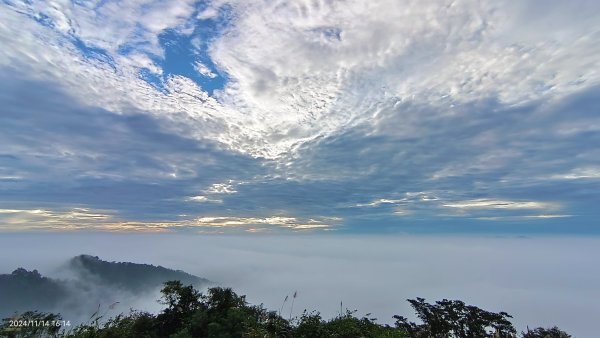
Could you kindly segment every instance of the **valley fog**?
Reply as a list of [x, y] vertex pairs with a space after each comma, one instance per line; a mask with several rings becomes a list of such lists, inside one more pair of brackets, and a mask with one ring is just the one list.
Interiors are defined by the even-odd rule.
[[[406, 298], [424, 297], [430, 302], [444, 298], [458, 299], [491, 311], [506, 311], [514, 317], [513, 321], [518, 331], [530, 327], [556, 325], [580, 338], [593, 337], [595, 330], [594, 325], [600, 306], [596, 300], [600, 298], [600, 270], [597, 263], [600, 252], [600, 238], [436, 236], [369, 236], [329, 235], [229, 236], [178, 234], [39, 233], [11, 233], [0, 236], [0, 273], [9, 273], [18, 267], [38, 270], [45, 276], [61, 278], [61, 264], [77, 254], [91, 254], [105, 260], [153, 264], [184, 271], [213, 281], [222, 286], [232, 286], [237, 293], [247, 295], [247, 301], [278, 311], [281, 307], [284, 317], [300, 315], [304, 309], [320, 311], [325, 318], [332, 317], [340, 313], [340, 301], [343, 309], [358, 310], [357, 315], [371, 314], [381, 322], [393, 324], [392, 316], [398, 314], [413, 318], [413, 313]], [[134, 302], [139, 309], [155, 312], [161, 309], [157, 293], [140, 300]], [[297, 291], [297, 296], [291, 309], [292, 294]], [[286, 295], [290, 299], [284, 304]]]

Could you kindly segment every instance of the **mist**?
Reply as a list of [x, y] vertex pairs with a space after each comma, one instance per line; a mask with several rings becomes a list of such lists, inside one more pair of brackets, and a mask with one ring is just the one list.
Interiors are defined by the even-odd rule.
[[[222, 286], [230, 286], [240, 294], [245, 294], [250, 303], [263, 305], [272, 310], [281, 310], [284, 317], [300, 315], [304, 309], [320, 311], [325, 318], [338, 315], [341, 309], [358, 310], [357, 315], [371, 314], [383, 323], [393, 323], [392, 315], [398, 314], [414, 318], [406, 298], [424, 297], [430, 302], [442, 299], [458, 299], [491, 311], [506, 311], [514, 317], [513, 322], [518, 330], [540, 326], [558, 326], [579, 338], [593, 337], [597, 330], [594, 326], [600, 310], [600, 269], [596, 261], [600, 254], [600, 237], [518, 237], [371, 235], [276, 235], [221, 236], [188, 234], [79, 233], [4, 233], [0, 239], [0, 273], [9, 273], [18, 267], [38, 270], [45, 276], [62, 278], [62, 264], [75, 255], [90, 254], [105, 260], [152, 264], [180, 270], [211, 280]], [[159, 294], [157, 290], [132, 302], [137, 309], [156, 312], [162, 307], [155, 301]], [[283, 303], [286, 296], [298, 291], [292, 310], [290, 301]], [[127, 312], [129, 309], [120, 308], [115, 312]], [[116, 289], [113, 299], [120, 297]]]

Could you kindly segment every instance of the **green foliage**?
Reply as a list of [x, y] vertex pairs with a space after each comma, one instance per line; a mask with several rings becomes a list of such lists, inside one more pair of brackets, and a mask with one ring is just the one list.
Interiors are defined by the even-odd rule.
[[345, 314], [339, 316], [325, 323], [326, 337], [339, 338], [380, 337], [408, 337], [404, 329], [393, 328], [389, 326], [377, 324], [375, 319], [366, 317], [359, 318], [354, 316], [355, 311], [351, 311], [347, 310]]
[[545, 329], [547, 328], [537, 328], [533, 330], [529, 330], [529, 328], [527, 332], [522, 332], [522, 338], [571, 338], [572, 336], [561, 330], [556, 326], [551, 328]]
[[[133, 311], [126, 315], [120, 315], [103, 322], [98, 310], [88, 322], [69, 330], [62, 330], [58, 327], [36, 327], [32, 329], [16, 331], [7, 326], [7, 319], [0, 328], [0, 337], [10, 337], [119, 338], [135, 338], [139, 337], [158, 338], [191, 338], [195, 337], [218, 338], [413, 338], [516, 338], [516, 332], [509, 320], [510, 316], [504, 312], [494, 313], [454, 300], [443, 300], [431, 305], [421, 298], [409, 300], [423, 324], [416, 324], [401, 316], [394, 316], [397, 325], [393, 326], [379, 324], [367, 315], [359, 317], [349, 310], [330, 320], [324, 320], [318, 312], [304, 312], [299, 317], [286, 319], [276, 312], [265, 309], [262, 305], [258, 306], [248, 304], [244, 296], [237, 295], [231, 288], [211, 288], [204, 294], [178, 281], [171, 281], [164, 284], [160, 301], [165, 307], [163, 311], [156, 315], [145, 312]], [[539, 328], [522, 334], [522, 338], [572, 338], [567, 334], [555, 327], [550, 329]], [[60, 316], [36, 312], [28, 312], [22, 316], [33, 319], [60, 320]]]
[[310, 338], [325, 337], [328, 335], [328, 331], [325, 326], [325, 322], [322, 318], [318, 312], [313, 312], [309, 313], [305, 310], [298, 320], [298, 324], [296, 328], [296, 336], [300, 338]]
[[423, 324], [416, 324], [401, 316], [395, 316], [397, 327], [402, 328], [409, 332], [412, 337], [443, 338], [484, 338], [488, 337], [492, 338], [504, 338], [514, 337], [516, 331], [508, 319], [513, 317], [504, 312], [496, 313], [483, 310], [474, 306], [468, 305], [461, 301], [444, 299], [433, 304], [426, 303], [423, 298], [408, 299]]

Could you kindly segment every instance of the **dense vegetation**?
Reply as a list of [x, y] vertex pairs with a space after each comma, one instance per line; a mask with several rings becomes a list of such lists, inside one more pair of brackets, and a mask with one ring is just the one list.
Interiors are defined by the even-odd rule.
[[[48, 325], [26, 326], [15, 328], [10, 326], [10, 319], [5, 319], [0, 329], [0, 337], [36, 337], [107, 338], [170, 337], [174, 338], [203, 337], [226, 338], [241, 337], [295, 337], [310, 338], [327, 337], [346, 338], [369, 337], [444, 338], [500, 338], [517, 337], [516, 331], [509, 320], [511, 316], [504, 312], [494, 313], [454, 300], [444, 300], [431, 304], [420, 298], [408, 300], [422, 323], [414, 323], [401, 316], [394, 316], [396, 322], [394, 326], [378, 324], [374, 318], [354, 316], [355, 312], [347, 311], [330, 320], [324, 320], [318, 312], [304, 312], [300, 317], [285, 319], [280, 313], [247, 303], [244, 296], [237, 295], [232, 289], [216, 287], [208, 289], [206, 294], [199, 293], [193, 286], [184, 286], [180, 281], [171, 281], [164, 284], [161, 301], [166, 307], [158, 315], [136, 311], [105, 320], [96, 312], [87, 323], [71, 328]], [[540, 328], [520, 333], [519, 338], [567, 338], [572, 337], [556, 327], [548, 329]], [[40, 323], [53, 323], [61, 320], [59, 315], [35, 312], [21, 314], [20, 319]]]

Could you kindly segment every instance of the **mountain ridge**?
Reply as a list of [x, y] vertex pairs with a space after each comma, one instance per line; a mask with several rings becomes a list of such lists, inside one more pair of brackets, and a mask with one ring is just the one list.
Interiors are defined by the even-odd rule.
[[0, 274], [0, 316], [5, 317], [31, 310], [35, 310], [61, 313], [65, 316], [75, 317], [93, 310], [110, 301], [119, 301], [122, 311], [138, 304], [141, 298], [148, 304], [155, 302], [158, 291], [166, 281], [178, 280], [187, 285], [192, 285], [198, 289], [215, 283], [206, 279], [188, 273], [182, 270], [175, 270], [160, 266], [140, 263], [108, 261], [103, 260], [97, 256], [83, 254], [73, 257], [64, 263], [58, 277], [51, 277], [43, 276], [36, 268], [30, 271], [21, 267], [16, 269], [11, 273]]

